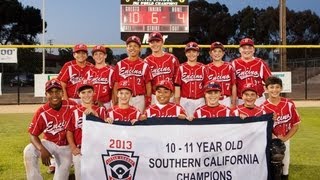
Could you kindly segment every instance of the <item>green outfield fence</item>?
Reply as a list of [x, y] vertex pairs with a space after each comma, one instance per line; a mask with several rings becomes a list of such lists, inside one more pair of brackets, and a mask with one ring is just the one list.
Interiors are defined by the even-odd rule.
[[[72, 52], [71, 50], [74, 45], [0, 45], [0, 50], [7, 48], [17, 48], [18, 52], [18, 63], [0, 63], [1, 83], [1, 87], [0, 104], [31, 104], [42, 103], [46, 100], [41, 97], [34, 97], [34, 86], [31, 81], [24, 84], [19, 84], [13, 83], [16, 78], [20, 77], [27, 80], [26, 76], [31, 77], [35, 74], [39, 74], [43, 73], [43, 48], [45, 51], [45, 72], [49, 74], [54, 74], [58, 73], [63, 64], [72, 58]], [[292, 76], [292, 93], [285, 93], [285, 96], [295, 100], [320, 100], [320, 45], [255, 45], [257, 57], [263, 58], [269, 65], [271, 70], [274, 72], [290, 71]], [[110, 64], [114, 64], [125, 56], [125, 45], [104, 45], [113, 51], [113, 56], [107, 60]], [[184, 45], [164, 45], [165, 51], [170, 52], [177, 56], [181, 63], [185, 61], [184, 50]], [[239, 55], [238, 49], [238, 45], [226, 45], [226, 55], [225, 60], [230, 61]], [[208, 52], [210, 45], [200, 45], [201, 51], [199, 61], [205, 63], [209, 63]], [[144, 57], [150, 52], [147, 45], [143, 45], [141, 56]], [[281, 53], [285, 53], [287, 58], [281, 58]], [[94, 45], [88, 45], [89, 49], [89, 55], [91, 55], [90, 50]], [[59, 49], [65, 50], [59, 53]]]

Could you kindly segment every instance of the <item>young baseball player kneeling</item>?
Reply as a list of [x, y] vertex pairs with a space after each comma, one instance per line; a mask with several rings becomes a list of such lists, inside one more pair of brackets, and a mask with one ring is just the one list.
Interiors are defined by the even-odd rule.
[[104, 120], [109, 123], [113, 123], [113, 121], [123, 121], [130, 122], [133, 124], [141, 118], [141, 113], [136, 107], [129, 105], [130, 99], [132, 98], [133, 94], [133, 90], [132, 86], [129, 81], [123, 80], [125, 81], [120, 81], [118, 84], [117, 92], [118, 104], [109, 109], [107, 113], [107, 118]]
[[234, 108], [232, 112], [233, 117], [234, 116], [238, 116], [242, 119], [244, 119], [248, 117], [260, 116], [264, 114], [266, 114], [264, 110], [256, 105], [255, 104], [256, 101], [259, 96], [258, 97], [258, 92], [257, 88], [254, 84], [250, 83], [246, 83], [242, 89], [242, 93], [241, 91], [242, 97], [243, 102], [244, 100], [244, 104], [239, 105]]
[[193, 115], [195, 119], [196, 118], [205, 118], [224, 117], [229, 117], [231, 113], [231, 112], [230, 108], [226, 106], [219, 103], [219, 100], [221, 96], [221, 91], [222, 89], [220, 83], [219, 83], [215, 81], [210, 81], [204, 86], [205, 94], [205, 98], [206, 104], [196, 109]]
[[292, 136], [296, 133], [299, 127], [300, 121], [301, 123], [300, 117], [292, 100], [285, 98], [280, 96], [283, 86], [282, 85], [282, 80], [279, 78], [274, 76], [270, 76], [266, 81], [265, 87], [269, 96], [262, 106], [264, 110], [268, 113], [274, 113], [275, 117], [275, 121], [273, 129], [273, 134], [274, 138], [278, 138], [282, 140], [286, 147], [285, 155], [282, 163], [284, 164], [283, 168], [283, 175], [282, 179], [288, 179], [289, 170], [290, 156], [290, 140]]
[[94, 86], [91, 81], [86, 80], [82, 80], [78, 85], [77, 89], [77, 93], [80, 99], [81, 104], [79, 104], [72, 109], [72, 114], [70, 120], [67, 125], [67, 138], [73, 157], [73, 161], [76, 179], [79, 180], [81, 179], [81, 154], [82, 134], [82, 128], [83, 116], [90, 114], [99, 117], [103, 120], [105, 118], [106, 110], [105, 108], [94, 105], [94, 99], [93, 101], [94, 93]]
[[[47, 166], [51, 165], [50, 159], [54, 156], [56, 160], [55, 171], [53, 179], [68, 179], [69, 175], [69, 170], [72, 159], [71, 152], [67, 142], [65, 125], [70, 119], [72, 111], [71, 109], [76, 103], [70, 100], [62, 100], [63, 92], [61, 83], [58, 80], [54, 79], [47, 82], [45, 86], [46, 92], [45, 94], [48, 102], [39, 108], [36, 112], [29, 127], [30, 141], [32, 142], [26, 146], [24, 150], [24, 163], [26, 170], [27, 180], [34, 180], [43, 179], [39, 168], [38, 159], [41, 158], [42, 164]], [[43, 134], [43, 140], [39, 138], [40, 134]]]
[[163, 81], [158, 82], [155, 87], [156, 92], [156, 98], [157, 102], [155, 104], [151, 105], [147, 108], [145, 113], [148, 118], [153, 117], [177, 117], [180, 119], [186, 119], [186, 112], [183, 107], [175, 103], [170, 102], [170, 98], [172, 97], [174, 93], [174, 89], [173, 84], [169, 81], [165, 80], [161, 80]]

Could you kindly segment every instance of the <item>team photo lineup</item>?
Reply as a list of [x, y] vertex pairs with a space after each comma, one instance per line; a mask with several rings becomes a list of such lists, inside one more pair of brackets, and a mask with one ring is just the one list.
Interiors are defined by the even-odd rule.
[[28, 129], [31, 143], [26, 146], [23, 153], [27, 179], [33, 180], [42, 179], [38, 160], [48, 167], [48, 171], [54, 173], [54, 179], [68, 179], [71, 165], [73, 166], [76, 180], [81, 179], [81, 171], [82, 121], [84, 115], [93, 115], [110, 124], [117, 121], [130, 122], [134, 126], [137, 121], [146, 121], [150, 118], [156, 117], [163, 118], [174, 117], [186, 121], [196, 121], [201, 118], [239, 117], [244, 121], [249, 117], [256, 117], [267, 114], [273, 114], [273, 123], [272, 137], [279, 147], [283, 147], [283, 156], [276, 165], [279, 170], [278, 175], [280, 179], [288, 179], [290, 159], [290, 139], [297, 132], [300, 122], [300, 118], [293, 101], [280, 95], [284, 85], [281, 79], [272, 75], [267, 63], [262, 59], [255, 57], [255, 44], [251, 38], [243, 38], [239, 43], [239, 49], [240, 57], [228, 62], [223, 60], [226, 52], [223, 44], [219, 42], [213, 42], [210, 47], [209, 54], [211, 58], [211, 63], [205, 65], [199, 62], [200, 46], [195, 42], [186, 43], [184, 50], [187, 62], [180, 64], [179, 60], [174, 55], [163, 50], [164, 41], [161, 32], [150, 32], [148, 41], [152, 54], [143, 59], [140, 56], [142, 43], [138, 36], [130, 36], [126, 41], [127, 58], [123, 59], [113, 66], [106, 63], [107, 54], [105, 45], [97, 45], [93, 47], [91, 54], [94, 60], [94, 65], [87, 60], [89, 53], [87, 45], [83, 44], [74, 45], [73, 52], [74, 59], [64, 64], [57, 77], [46, 82], [45, 87], [46, 104], [42, 105], [35, 113]]

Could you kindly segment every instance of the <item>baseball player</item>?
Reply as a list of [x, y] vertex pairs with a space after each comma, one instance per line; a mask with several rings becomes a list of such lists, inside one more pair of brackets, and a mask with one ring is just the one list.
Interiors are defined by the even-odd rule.
[[129, 120], [133, 125], [136, 121], [141, 120], [141, 113], [138, 109], [133, 106], [129, 105], [129, 102], [133, 94], [133, 89], [131, 83], [128, 81], [124, 80], [119, 82], [117, 90], [118, 104], [119, 105], [114, 106], [110, 109], [108, 109], [107, 116], [105, 120], [105, 121], [109, 123], [113, 123], [113, 121], [124, 121], [128, 122]]
[[244, 104], [239, 105], [234, 108], [232, 112], [233, 117], [234, 116], [238, 116], [242, 119], [244, 119], [248, 117], [260, 116], [267, 113], [262, 109], [262, 108], [256, 105], [255, 104], [256, 101], [258, 97], [258, 92], [257, 88], [255, 84], [247, 83], [249, 84], [245, 84], [244, 87], [240, 88], [242, 89], [241, 95], [242, 93], [242, 97], [241, 97], [244, 102]]
[[159, 82], [158, 82], [155, 87], [156, 91], [156, 97], [157, 101], [156, 104], [151, 105], [147, 108], [145, 113], [148, 118], [153, 117], [177, 117], [180, 119], [186, 119], [187, 117], [186, 112], [183, 107], [175, 103], [171, 102], [170, 103], [170, 98], [173, 96], [174, 92], [174, 87], [171, 81], [163, 80]]
[[112, 93], [113, 79], [112, 81], [113, 68], [110, 66], [106, 64], [105, 59], [107, 58], [106, 49], [103, 45], [96, 45], [98, 46], [94, 46], [92, 52], [92, 56], [95, 62], [95, 65], [86, 73], [85, 78], [86, 79], [91, 80], [94, 85], [94, 96], [93, 101], [94, 99], [95, 104], [102, 105], [106, 108], [109, 109], [111, 106]]
[[70, 120], [66, 126], [67, 132], [66, 136], [73, 156], [72, 156], [74, 167], [76, 180], [81, 180], [81, 155], [82, 133], [82, 128], [83, 116], [86, 115], [91, 114], [100, 118], [105, 119], [106, 111], [105, 107], [101, 107], [94, 105], [93, 96], [94, 98], [94, 86], [92, 82], [88, 80], [83, 80], [78, 84], [77, 89], [78, 96], [80, 97], [81, 103], [76, 106], [72, 109], [72, 114]]
[[197, 108], [193, 114], [194, 118], [205, 118], [224, 117], [229, 117], [231, 113], [231, 112], [230, 108], [224, 105], [219, 103], [219, 100], [221, 96], [222, 87], [219, 82], [212, 80], [211, 79], [204, 87], [205, 91], [205, 95], [206, 104], [202, 106]]
[[290, 140], [292, 136], [296, 133], [299, 127], [300, 121], [301, 123], [300, 117], [294, 104], [292, 100], [285, 98], [280, 96], [283, 86], [282, 85], [282, 81], [279, 77], [271, 76], [266, 80], [265, 85], [268, 94], [268, 98], [261, 107], [268, 113], [274, 113], [275, 119], [273, 130], [273, 134], [274, 138], [278, 138], [282, 140], [286, 147], [285, 155], [282, 163], [284, 164], [283, 169], [283, 175], [282, 179], [288, 179], [290, 159]]
[[63, 89], [64, 94], [63, 99], [67, 99], [69, 98], [73, 100], [79, 104], [80, 100], [77, 94], [76, 89], [77, 83], [79, 83], [84, 77], [86, 72], [88, 72], [93, 65], [89, 62], [87, 61], [88, 53], [87, 46], [84, 44], [78, 44], [74, 46], [73, 51], [73, 56], [75, 59], [64, 64], [64, 65], [60, 71], [57, 79], [60, 81]]
[[[63, 94], [62, 85], [56, 78], [47, 82], [45, 86], [46, 90], [46, 97], [48, 102], [39, 108], [36, 112], [29, 127], [29, 131], [31, 143], [26, 146], [23, 153], [24, 155], [24, 163], [26, 170], [27, 180], [36, 180], [43, 179], [41, 175], [38, 160], [40, 157], [43, 165], [50, 166], [50, 160], [54, 155], [56, 163], [55, 167], [54, 180], [67, 180], [69, 176], [69, 170], [72, 158], [70, 149], [67, 142], [65, 126], [69, 120], [72, 112], [71, 109], [76, 103], [70, 100], [62, 100]], [[43, 140], [39, 138], [40, 134], [43, 134]]]
[[[162, 47], [164, 43], [163, 38], [161, 33], [157, 32], [152, 32], [149, 36], [148, 42], [150, 47], [152, 51], [152, 54], [145, 58], [145, 62], [149, 65], [151, 71], [152, 77], [151, 83], [152, 87], [152, 103], [153, 105], [156, 101], [155, 92], [155, 88], [156, 84], [162, 80], [166, 80], [170, 81], [174, 84], [174, 77], [176, 74], [178, 70], [179, 66], [179, 61], [174, 55], [170, 53], [164, 52]], [[170, 102], [174, 102], [174, 97], [170, 98]]]
[[204, 67], [205, 67], [202, 63], [196, 62], [199, 55], [199, 47], [197, 43], [193, 42], [189, 42], [185, 47], [185, 54], [187, 58], [187, 62], [180, 65], [176, 75], [174, 83], [175, 83], [175, 102], [183, 107], [186, 111], [188, 116], [193, 116], [195, 109], [205, 104], [203, 96], [204, 76]]
[[229, 107], [232, 108], [236, 106], [237, 91], [236, 86], [236, 82], [235, 71], [231, 64], [222, 60], [225, 54], [225, 49], [223, 44], [219, 42], [213, 42], [211, 45], [209, 53], [212, 60], [212, 62], [206, 65], [205, 68], [205, 83], [207, 83], [212, 80], [219, 82], [221, 86], [221, 96], [219, 102], [219, 103]]
[[251, 83], [258, 87], [257, 88], [257, 92], [258, 98], [256, 101], [256, 105], [260, 106], [266, 99], [265, 100], [264, 91], [264, 83], [266, 79], [270, 76], [271, 76], [271, 72], [268, 66], [262, 59], [255, 57], [254, 56], [255, 51], [254, 44], [253, 40], [249, 38], [245, 38], [240, 41], [240, 46], [239, 51], [241, 55], [241, 57], [236, 59], [232, 61], [232, 66], [234, 67], [236, 74], [237, 93], [238, 99], [238, 104], [243, 104], [243, 100], [241, 98], [241, 92], [244, 90], [240, 89], [246, 85], [244, 84]]
[[142, 112], [144, 111], [146, 107], [150, 105], [151, 101], [151, 75], [149, 67], [139, 56], [140, 52], [141, 44], [140, 38], [136, 36], [131, 36], [126, 40], [127, 50], [128, 57], [118, 62], [115, 67], [114, 72], [114, 78], [115, 82], [114, 86], [113, 95], [114, 104], [118, 103], [117, 102], [117, 87], [119, 82], [125, 80], [129, 81], [132, 84], [133, 96], [130, 101], [130, 105], [134, 106]]

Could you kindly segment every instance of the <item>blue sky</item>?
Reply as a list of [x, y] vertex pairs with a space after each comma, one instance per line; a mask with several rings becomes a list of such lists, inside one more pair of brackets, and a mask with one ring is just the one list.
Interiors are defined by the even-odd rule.
[[[45, 34], [45, 42], [52, 40], [54, 44], [75, 44], [79, 43], [94, 44], [123, 44], [120, 38], [120, 0], [45, 0], [45, 18], [48, 24], [47, 31]], [[269, 6], [277, 7], [279, 0], [218, 0], [219, 3], [224, 4], [229, 8], [229, 12], [233, 14], [249, 5], [252, 7], [265, 8]], [[320, 15], [320, 9], [319, 0], [287, 0], [287, 7], [296, 11], [301, 11], [309, 9]], [[27, 5], [42, 9], [42, 4], [43, 0], [19, 0], [23, 5]], [[209, 0], [209, 2], [217, 2], [217, 0]]]

